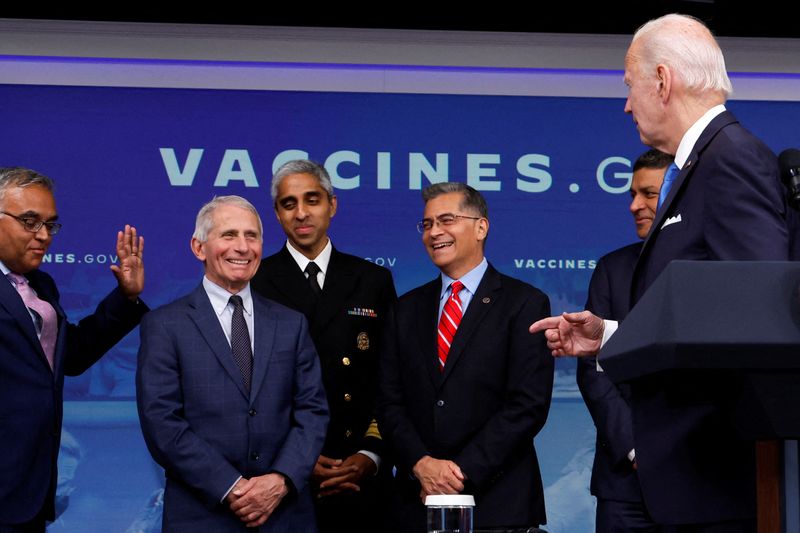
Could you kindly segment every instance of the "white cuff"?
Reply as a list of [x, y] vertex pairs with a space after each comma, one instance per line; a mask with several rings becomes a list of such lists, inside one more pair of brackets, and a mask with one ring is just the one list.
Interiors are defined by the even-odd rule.
[[[603, 336], [601, 340], [601, 350], [611, 336], [615, 333], [618, 328], [618, 322], [613, 320], [607, 320], [603, 319], [604, 327]], [[599, 362], [599, 357], [595, 359], [596, 365], [596, 370], [599, 372], [604, 372]]]
[[381, 462], [380, 456], [379, 456], [373, 452], [372, 452], [365, 450], [359, 450], [357, 453], [361, 454], [366, 456], [374, 462], [376, 466], [376, 474], [378, 470], [379, 470]]
[[242, 476], [240, 475], [225, 493], [222, 498], [221, 497], [220, 503], [224, 503], [227, 497], [236, 485], [238, 481], [242, 479]]

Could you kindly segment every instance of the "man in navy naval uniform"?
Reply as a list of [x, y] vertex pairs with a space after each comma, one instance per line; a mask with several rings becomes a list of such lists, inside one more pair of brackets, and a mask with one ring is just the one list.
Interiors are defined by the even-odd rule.
[[311, 335], [319, 355], [331, 416], [324, 446], [312, 474], [318, 528], [324, 532], [374, 532], [383, 520], [384, 489], [391, 474], [391, 464], [380, 468], [383, 449], [381, 435], [374, 417], [374, 402], [377, 385], [378, 350], [386, 315], [396, 296], [390, 271], [363, 259], [341, 252], [333, 247], [327, 231], [337, 208], [337, 200], [328, 174], [323, 166], [308, 160], [294, 160], [281, 166], [273, 177], [271, 190], [275, 213], [287, 238], [286, 244], [274, 255], [264, 258], [251, 286], [258, 293], [303, 313], [309, 321]]

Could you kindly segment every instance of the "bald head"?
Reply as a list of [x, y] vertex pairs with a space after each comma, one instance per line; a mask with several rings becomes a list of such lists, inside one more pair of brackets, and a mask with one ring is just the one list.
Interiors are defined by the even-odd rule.
[[681, 81], [687, 93], [698, 97], [715, 99], [717, 103], [723, 103], [732, 92], [732, 87], [726, 71], [724, 58], [721, 49], [712, 34], [702, 22], [692, 17], [676, 14], [670, 14], [650, 21], [636, 31], [630, 48], [636, 51], [643, 70], [647, 72], [655, 72], [657, 65], [663, 64], [669, 67], [675, 77]]

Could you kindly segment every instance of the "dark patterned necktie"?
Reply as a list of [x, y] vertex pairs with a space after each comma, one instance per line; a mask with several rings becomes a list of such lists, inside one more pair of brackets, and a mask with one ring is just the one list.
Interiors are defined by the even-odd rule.
[[233, 357], [241, 371], [244, 387], [249, 395], [251, 386], [253, 357], [249, 333], [244, 315], [243, 304], [242, 298], [238, 295], [232, 295], [228, 302], [234, 306], [231, 327], [231, 347]]

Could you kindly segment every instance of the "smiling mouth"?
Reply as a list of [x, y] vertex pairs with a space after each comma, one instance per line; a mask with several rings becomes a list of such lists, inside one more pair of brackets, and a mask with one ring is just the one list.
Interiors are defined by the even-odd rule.
[[227, 259], [226, 261], [233, 264], [238, 265], [245, 265], [249, 264], [251, 260], [235, 259]]
[[437, 250], [445, 248], [453, 245], [454, 244], [453, 240], [448, 242], [438, 243], [433, 244], [432, 247], [435, 250]]

